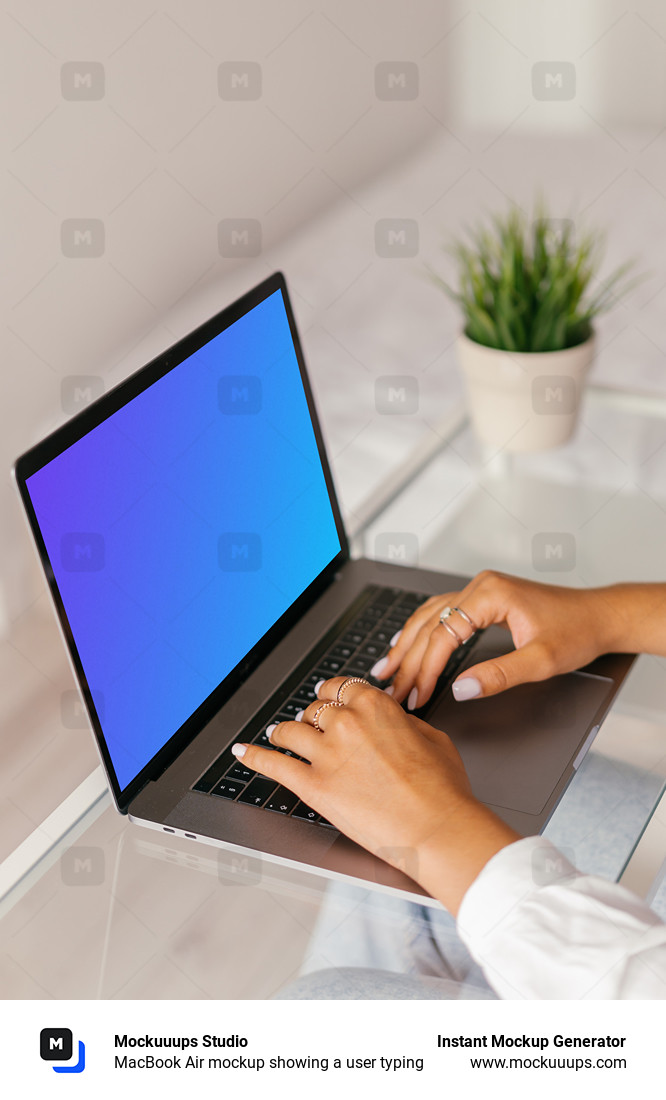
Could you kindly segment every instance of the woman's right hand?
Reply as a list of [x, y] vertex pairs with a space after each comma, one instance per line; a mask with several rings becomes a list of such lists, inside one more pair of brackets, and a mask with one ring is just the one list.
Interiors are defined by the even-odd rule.
[[[608, 589], [574, 589], [537, 583], [490, 571], [476, 575], [464, 590], [430, 598], [409, 618], [386, 657], [374, 666], [371, 674], [382, 680], [394, 679], [388, 690], [399, 703], [406, 699], [410, 710], [423, 706], [431, 696], [438, 678], [457, 646], [456, 640], [440, 621], [440, 615], [447, 606], [461, 608], [478, 629], [501, 623], [510, 630], [515, 648], [512, 652], [464, 669], [453, 685], [453, 695], [458, 701], [496, 694], [519, 683], [540, 680], [581, 667], [608, 650], [609, 620], [614, 618]], [[456, 612], [446, 621], [464, 641], [472, 632], [472, 626]]]

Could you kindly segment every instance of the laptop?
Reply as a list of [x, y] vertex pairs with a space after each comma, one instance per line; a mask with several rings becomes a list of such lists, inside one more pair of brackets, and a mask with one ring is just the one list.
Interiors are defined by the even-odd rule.
[[[284, 277], [276, 273], [89, 406], [19, 458], [14, 474], [117, 809], [139, 825], [297, 867], [436, 905], [407, 874], [360, 848], [289, 791], [243, 767], [229, 752], [236, 740], [267, 744], [266, 727], [310, 704], [318, 680], [342, 674], [369, 677], [371, 667], [388, 649], [389, 640], [427, 596], [463, 588], [469, 578], [414, 567], [351, 558]], [[565, 790], [631, 665], [631, 655], [606, 655], [582, 671], [511, 689], [497, 697], [456, 704], [449, 685], [462, 668], [511, 649], [510, 632], [493, 626], [456, 651], [420, 716], [450, 735], [461, 752], [475, 795], [524, 835], [540, 833]]]

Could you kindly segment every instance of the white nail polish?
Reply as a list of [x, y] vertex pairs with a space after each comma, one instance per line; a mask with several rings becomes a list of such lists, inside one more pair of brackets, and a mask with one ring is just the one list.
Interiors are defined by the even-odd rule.
[[316, 683], [314, 689], [315, 693], [318, 697], [318, 693], [321, 688], [325, 682], [325, 681], [326, 680], [322, 679]]
[[393, 696], [394, 692], [394, 687], [393, 685], [389, 685], [389, 686], [384, 689], [383, 689], [386, 694], [390, 696]]
[[393, 636], [390, 642], [390, 647], [393, 648], [397, 643], [402, 633], [402, 629], [399, 629]]
[[452, 686], [453, 697], [458, 701], [463, 701], [475, 698], [481, 695], [482, 690], [482, 686], [479, 680], [474, 677], [470, 676], [455, 681]]
[[272, 738], [272, 735], [277, 726], [278, 723], [273, 723], [267, 727], [266, 732], [267, 737], [270, 739]]
[[410, 711], [414, 710], [416, 706], [418, 698], [418, 690], [415, 686], [410, 692], [408, 697], [407, 704], [407, 709]]
[[296, 712], [294, 716], [294, 720], [298, 722], [302, 721], [304, 711], [305, 710], [301, 709]]
[[378, 679], [382, 679], [382, 674], [386, 667], [388, 662], [388, 657], [383, 657], [373, 665], [370, 671], [370, 675]]
[[242, 758], [246, 752], [246, 746], [241, 744], [234, 744], [231, 749], [233, 755], [238, 758]]

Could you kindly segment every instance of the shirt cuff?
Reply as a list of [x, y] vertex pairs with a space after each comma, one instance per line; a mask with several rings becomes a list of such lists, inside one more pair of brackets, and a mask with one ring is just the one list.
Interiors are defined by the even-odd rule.
[[580, 877], [580, 873], [550, 841], [540, 835], [521, 839], [502, 849], [493, 856], [467, 891], [460, 906], [457, 923], [459, 934], [471, 952], [475, 943], [490, 934], [521, 904], [534, 893], [548, 885]]

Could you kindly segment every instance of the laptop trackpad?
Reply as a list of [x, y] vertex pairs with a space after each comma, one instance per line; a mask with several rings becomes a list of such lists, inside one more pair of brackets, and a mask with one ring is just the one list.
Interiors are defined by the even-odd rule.
[[[575, 672], [537, 683], [520, 685], [493, 697], [459, 703], [454, 700], [449, 688], [422, 716], [431, 724], [451, 737], [461, 755], [476, 797], [491, 805], [533, 814], [540, 813], [594, 721], [596, 715], [613, 686], [612, 681], [595, 675]], [[494, 654], [484, 654], [477, 659], [486, 659]]]

